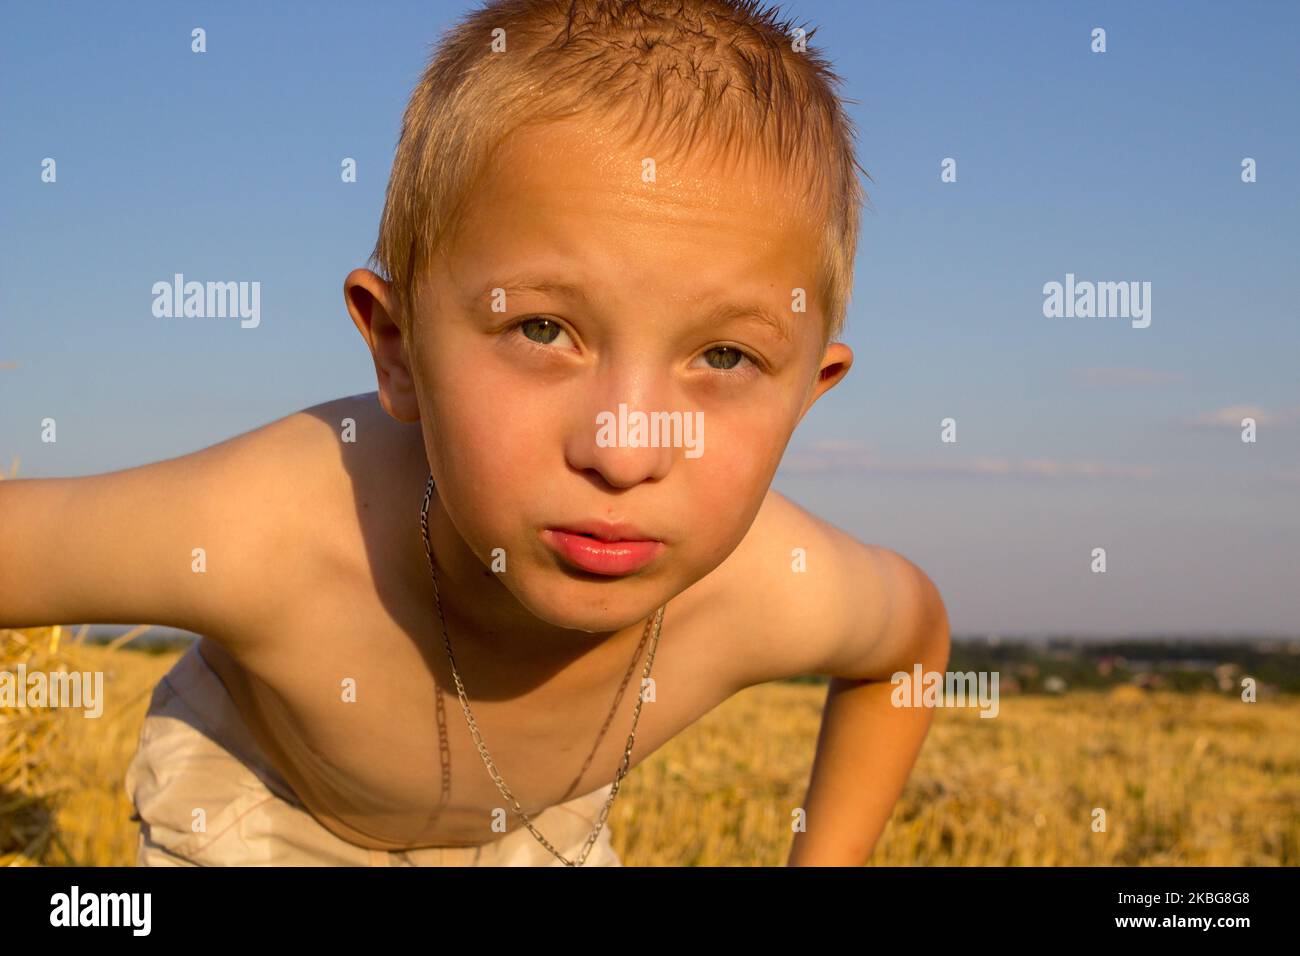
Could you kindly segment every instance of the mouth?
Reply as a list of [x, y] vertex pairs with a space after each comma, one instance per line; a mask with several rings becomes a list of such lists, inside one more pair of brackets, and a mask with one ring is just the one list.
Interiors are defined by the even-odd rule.
[[662, 541], [648, 537], [630, 526], [586, 523], [575, 526], [543, 529], [541, 536], [548, 546], [567, 562], [578, 569], [590, 573], [609, 576], [620, 576], [635, 573], [653, 562], [666, 547]]

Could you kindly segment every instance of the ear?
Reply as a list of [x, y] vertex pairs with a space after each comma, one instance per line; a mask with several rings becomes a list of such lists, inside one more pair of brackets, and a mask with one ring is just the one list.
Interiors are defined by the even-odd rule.
[[852, 351], [847, 345], [839, 342], [832, 342], [827, 344], [814, 381], [796, 422], [796, 426], [818, 399], [842, 380], [851, 368], [854, 358]]
[[388, 283], [369, 269], [355, 269], [346, 276], [344, 287], [345, 302], [350, 315], [372, 355], [377, 377], [379, 399], [382, 406], [391, 417], [400, 422], [411, 423], [419, 421], [419, 408], [409, 358], [394, 312], [395, 298]]

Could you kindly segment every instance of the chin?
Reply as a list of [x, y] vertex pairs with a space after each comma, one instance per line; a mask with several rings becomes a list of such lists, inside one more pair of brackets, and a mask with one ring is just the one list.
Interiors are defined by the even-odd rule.
[[659, 597], [663, 592], [662, 583], [633, 578], [575, 579], [561, 571], [549, 570], [535, 580], [535, 586], [516, 596], [527, 609], [538, 618], [554, 626], [595, 634], [619, 630], [645, 622], [669, 597]]

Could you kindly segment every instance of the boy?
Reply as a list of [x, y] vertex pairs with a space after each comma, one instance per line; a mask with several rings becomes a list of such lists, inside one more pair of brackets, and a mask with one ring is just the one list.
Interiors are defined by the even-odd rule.
[[472, 13], [446, 35], [407, 108], [372, 265], [346, 277], [346, 307], [373, 356], [379, 391], [322, 404], [188, 456], [95, 477], [0, 483], [0, 625], [86, 620], [172, 624], [204, 635], [157, 688], [126, 783], [141, 820], [141, 864], [620, 865], [603, 824], [625, 771], [733, 693], [757, 683], [809, 672], [832, 676], [809, 789], [789, 856], [791, 865], [861, 865], [870, 855], [929, 727], [929, 710], [891, 707], [891, 674], [947, 666], [948, 618], [932, 582], [899, 554], [861, 544], [768, 489], [788, 440], [809, 407], [847, 374], [853, 354], [836, 341], [848, 297], [861, 196], [850, 124], [830, 86], [837, 79], [794, 29], [745, 0], [501, 0]]

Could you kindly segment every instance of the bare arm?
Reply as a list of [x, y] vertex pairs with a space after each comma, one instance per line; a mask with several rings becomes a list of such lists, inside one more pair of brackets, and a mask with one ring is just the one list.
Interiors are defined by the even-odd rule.
[[[922, 571], [896, 554], [878, 549], [863, 549], [856, 564], [859, 574], [878, 574], [891, 597], [881, 632], [866, 631], [843, 643], [828, 667], [832, 680], [825, 705], [808, 792], [805, 797], [806, 831], [795, 834], [788, 865], [858, 866], [868, 861], [910, 774], [933, 717], [930, 707], [894, 707], [890, 675], [901, 670], [910, 673], [918, 662], [925, 672], [946, 670], [949, 654], [949, 621], [937, 588]], [[873, 621], [873, 608], [864, 607], [858, 621]], [[876, 588], [864, 588], [861, 593], [874, 593]]]
[[229, 623], [257, 614], [266, 588], [264, 563], [256, 556], [268, 554], [278, 532], [274, 519], [277, 492], [258, 479], [257, 469], [274, 447], [273, 425], [188, 455], [123, 470], [76, 478], [8, 479], [0, 482], [0, 626], [15, 627], [81, 623], [151, 623], [178, 627], [210, 635], [223, 643], [240, 640]]

